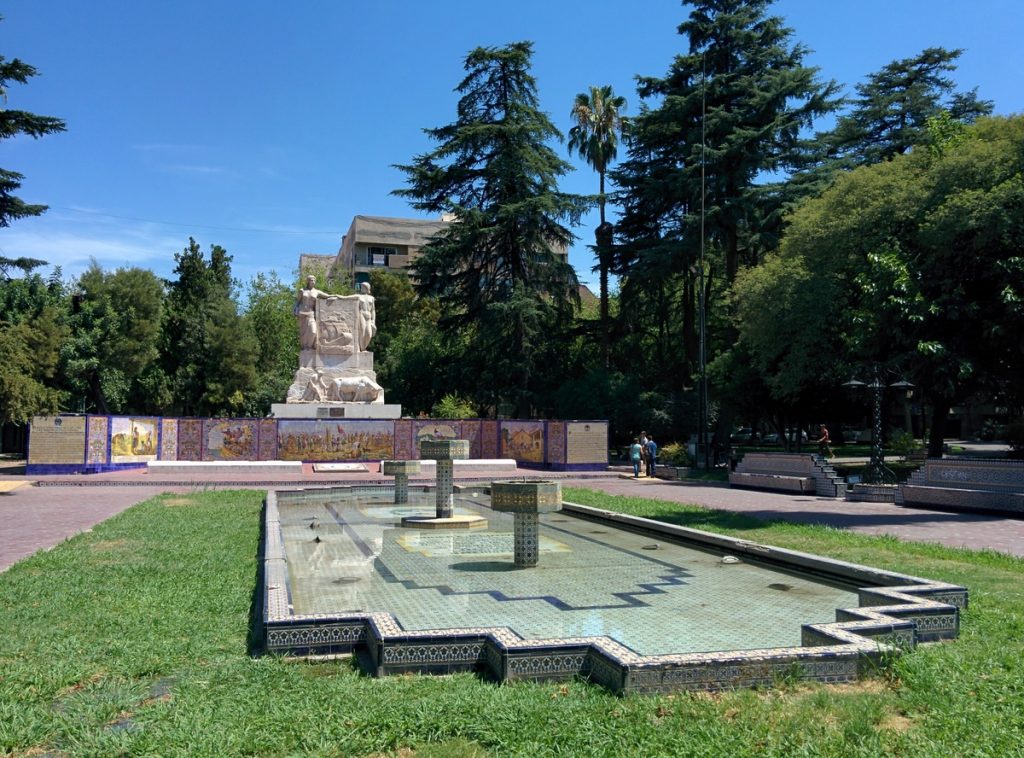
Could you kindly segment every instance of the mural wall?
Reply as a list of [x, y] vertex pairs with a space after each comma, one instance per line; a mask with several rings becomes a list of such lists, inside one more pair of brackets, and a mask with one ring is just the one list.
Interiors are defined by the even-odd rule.
[[607, 421], [571, 422], [554, 420], [426, 419], [373, 420], [353, 419], [214, 419], [68, 415], [33, 419], [29, 435], [28, 474], [90, 472], [143, 466], [152, 460], [206, 461], [283, 460], [318, 462], [368, 461], [419, 458], [419, 442], [430, 439], [468, 439], [471, 457], [475, 459], [513, 458], [525, 466], [559, 469], [604, 469], [607, 465]]
[[341, 421], [337, 420], [279, 420], [278, 425], [278, 457], [282, 460], [327, 461], [344, 461], [390, 459], [394, 456], [394, 422], [389, 420], [374, 421], [364, 420]]

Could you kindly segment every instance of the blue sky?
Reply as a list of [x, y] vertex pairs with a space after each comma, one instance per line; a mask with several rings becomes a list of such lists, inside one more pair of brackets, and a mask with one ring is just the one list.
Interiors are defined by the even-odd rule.
[[[32, 63], [41, 75], [9, 90], [7, 106], [65, 118], [69, 131], [35, 140], [17, 138], [0, 142], [0, 166], [23, 173], [22, 199], [51, 205], [49, 213], [0, 230], [0, 251], [8, 257], [31, 256], [62, 265], [66, 278], [80, 273], [93, 256], [106, 268], [139, 264], [167, 277], [190, 234], [205, 248], [220, 243], [234, 256], [233, 271], [240, 280], [271, 269], [290, 281], [300, 252], [335, 253], [353, 215], [416, 216], [404, 201], [389, 195], [404, 179], [393, 166], [431, 147], [421, 130], [453, 121], [464, 54], [474, 47], [532, 39], [541, 106], [566, 133], [573, 96], [593, 84], [611, 84], [636, 111], [635, 74], [662, 76], [686, 42], [675, 31], [688, 12], [677, 0], [638, 0], [629, 4], [600, 0], [397, 1], [136, 0], [8, 0], [0, 5], [0, 54]], [[954, 78], [962, 90], [974, 87], [1003, 114], [1023, 112], [1024, 4], [1018, 0], [858, 0], [781, 0], [772, 7], [811, 51], [807, 61], [852, 92], [855, 84], [893, 59], [912, 56], [930, 45], [966, 49]], [[597, 289], [589, 250], [595, 218], [575, 230], [580, 239], [569, 255], [581, 279]], [[564, 191], [596, 192], [596, 175], [576, 159], [577, 169], [561, 183]]]

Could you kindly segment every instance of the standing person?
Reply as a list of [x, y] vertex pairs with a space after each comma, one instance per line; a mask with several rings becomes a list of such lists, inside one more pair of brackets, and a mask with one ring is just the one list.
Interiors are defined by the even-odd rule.
[[641, 431], [639, 439], [639, 442], [641, 450], [641, 460], [646, 470], [647, 467], [647, 450], [648, 436], [646, 431]]
[[642, 449], [639, 438], [634, 438], [633, 442], [630, 448], [630, 456], [634, 472], [634, 478], [639, 478]]
[[830, 436], [827, 427], [824, 425], [820, 425], [820, 436], [817, 441], [819, 452], [819, 454], [826, 458], [831, 458], [833, 455], [830, 445]]
[[649, 477], [654, 477], [655, 473], [658, 447], [653, 439], [653, 435], [650, 435], [646, 445], [646, 475]]

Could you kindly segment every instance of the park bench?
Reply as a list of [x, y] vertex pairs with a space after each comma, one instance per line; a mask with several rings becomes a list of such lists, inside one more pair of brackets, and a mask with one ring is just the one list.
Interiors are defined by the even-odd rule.
[[1024, 461], [958, 458], [926, 459], [921, 468], [914, 472], [905, 484], [900, 486], [896, 496], [897, 505], [935, 507], [943, 509], [1010, 513], [1024, 516]]
[[814, 493], [829, 497], [842, 496], [845, 492], [845, 483], [821, 457], [813, 454], [751, 453], [746, 454], [729, 475], [730, 486], [804, 493]]

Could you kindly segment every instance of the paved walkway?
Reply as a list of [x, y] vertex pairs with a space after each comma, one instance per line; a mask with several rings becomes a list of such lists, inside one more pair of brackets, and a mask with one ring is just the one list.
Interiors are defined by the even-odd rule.
[[[820, 524], [870, 534], [890, 534], [902, 539], [978, 549], [986, 548], [1024, 557], [1024, 520], [990, 516], [929, 511], [875, 503], [856, 503], [804, 495], [792, 495], [732, 489], [722, 485], [621, 478], [616, 471], [558, 475], [566, 486], [585, 486], [613, 494], [641, 496], [747, 514], [761, 519]], [[141, 469], [97, 475], [29, 478], [9, 468], [0, 472], [0, 482], [32, 482], [35, 486], [20, 486], [0, 496], [0, 571], [39, 550], [48, 549], [135, 504], [164, 491], [185, 492], [213, 487], [252, 488], [311, 486], [381, 481], [378, 467], [372, 464], [366, 472], [318, 474], [305, 465], [302, 474], [286, 475], [232, 474], [229, 481], [208, 472], [177, 476], [161, 475], [159, 481]], [[508, 472], [491, 472], [477, 469], [457, 478], [463, 481], [508, 478]]]

